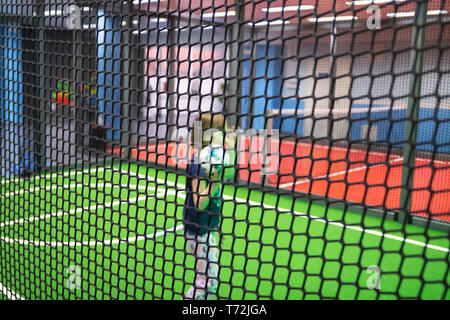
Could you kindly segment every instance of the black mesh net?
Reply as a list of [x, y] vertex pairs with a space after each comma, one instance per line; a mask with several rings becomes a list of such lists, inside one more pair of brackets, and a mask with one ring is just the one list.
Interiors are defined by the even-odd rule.
[[122, 1], [0, 0], [0, 299], [450, 299], [449, 251], [450, 191], [450, 2], [446, 0], [413, 1], [223, 0], [150, 0]]

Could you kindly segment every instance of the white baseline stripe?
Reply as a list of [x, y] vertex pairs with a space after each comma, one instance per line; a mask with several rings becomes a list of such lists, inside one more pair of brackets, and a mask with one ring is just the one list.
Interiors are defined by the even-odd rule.
[[[328, 175], [323, 175], [318, 177], [308, 178], [295, 182], [295, 186], [296, 185], [307, 183], [311, 181], [314, 181], [328, 178], [358, 171], [361, 171], [367, 169], [374, 168], [379, 166], [386, 165], [388, 165], [384, 163], [380, 163], [380, 164], [371, 165], [367, 166], [367, 165], [351, 169], [333, 173]], [[291, 182], [279, 185], [280, 188], [285, 188], [294, 184], [294, 182]], [[403, 161], [403, 157], [402, 157], [389, 161], [388, 163]]]
[[0, 293], [1, 293], [9, 300], [25, 300], [24, 298], [19, 295], [15, 292], [5, 286], [1, 283], [0, 284]]

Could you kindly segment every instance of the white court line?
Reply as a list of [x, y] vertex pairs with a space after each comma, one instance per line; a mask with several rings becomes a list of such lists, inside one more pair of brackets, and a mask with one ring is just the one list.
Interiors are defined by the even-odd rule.
[[14, 243], [22, 245], [46, 246], [55, 247], [68, 246], [72, 247], [87, 246], [100, 246], [117, 244], [124, 243], [130, 243], [148, 239], [154, 239], [159, 237], [167, 233], [176, 232], [184, 228], [183, 224], [178, 225], [178, 226], [165, 230], [160, 231], [156, 233], [152, 233], [145, 235], [128, 238], [119, 238], [103, 240], [103, 241], [98, 240], [84, 241], [83, 242], [77, 241], [73, 241], [67, 242], [55, 241], [49, 242], [38, 240], [40, 241], [32, 241], [24, 239], [15, 239], [7, 237], [0, 237], [1, 240], [7, 243]]
[[8, 300], [25, 300], [25, 299], [12, 290], [8, 288], [1, 283], [0, 284], [0, 293], [5, 296]]
[[[388, 238], [394, 240], [432, 249], [439, 251], [446, 252], [450, 252], [450, 249], [409, 239], [402, 237], [392, 235], [372, 230], [364, 229], [360, 227], [346, 225], [342, 223], [328, 220], [303, 213], [295, 211], [293, 211], [294, 214], [305, 219], [316, 221], [327, 224], [329, 224], [357, 231], [364, 233], [372, 234], [378, 236], [382, 238]], [[292, 212], [286, 209], [264, 204], [262, 204], [263, 207], [267, 209], [275, 209], [281, 213], [290, 213]], [[249, 201], [239, 198], [234, 199], [244, 201], [240, 204], [246, 204], [246, 203], [257, 206], [261, 206], [261, 202]], [[233, 199], [233, 197], [227, 196], [223, 196], [224, 199]], [[236, 203], [239, 204], [239, 202]]]
[[[176, 232], [184, 228], [182, 224], [170, 229], [147, 235], [130, 238], [120, 239], [111, 239], [100, 242], [98, 240], [79, 242], [74, 241], [68, 242], [60, 242], [56, 241], [48, 243], [44, 241], [32, 241], [24, 239], [15, 239], [7, 237], [0, 237], [1, 240], [7, 243], [17, 243], [23, 245], [51, 246], [52, 247], [69, 246], [73, 247], [84, 246], [110, 245], [114, 244], [135, 242], [147, 239], [153, 239], [165, 234], [165, 233]], [[43, 216], [32, 217], [27, 219], [22, 219], [1, 223], [0, 227], [7, 225], [12, 225], [17, 223], [21, 223], [50, 218], [67, 214], [72, 214], [85, 211], [85, 210], [90, 211], [107, 205], [106, 203], [102, 206], [96, 205], [86, 208], [81, 208], [64, 212], [64, 211], [54, 214], [47, 214]], [[17, 299], [24, 300], [24, 299], [0, 283], [0, 288], [3, 294], [10, 300]], [[175, 183], [161, 179], [154, 179], [156, 178], [137, 174], [138, 177], [164, 184], [175, 186]], [[128, 202], [142, 201], [148, 198], [146, 196], [137, 198], [129, 199]], [[138, 186], [138, 189], [142, 187], [148, 190], [155, 190], [155, 187], [145, 186]], [[120, 200], [108, 204], [112, 206], [124, 203]], [[131, 172], [127, 170], [120, 170], [120, 172], [130, 174]], [[164, 193], [158, 191], [158, 195], [163, 195]], [[69, 176], [73, 175], [76, 171], [74, 172], [70, 172]], [[126, 187], [135, 187], [130, 185]], [[104, 171], [104, 167], [103, 169], [98, 171]], [[59, 173], [57, 176], [61, 176]]]
[[137, 177], [142, 179], [146, 179], [147, 181], [156, 182], [160, 184], [164, 184], [170, 187], [174, 187], [178, 186], [180, 187], [184, 187], [186, 186], [180, 183], [177, 186], [175, 182], [174, 182], [163, 179], [158, 178], [141, 174], [140, 174], [136, 172], [131, 172], [127, 170], [121, 169], [120, 168], [119, 172], [128, 174], [131, 177]]
[[[129, 243], [136, 242], [148, 239], [155, 239], [167, 233], [175, 233], [184, 228], [183, 223], [177, 226], [167, 230], [163, 230], [156, 233], [153, 233], [142, 236], [138, 236], [130, 238], [122, 238], [110, 239], [100, 242], [98, 240], [79, 242], [74, 241], [70, 242], [55, 242], [45, 243], [43, 240], [38, 243], [27, 240], [21, 239], [20, 240], [8, 238], [2, 240], [8, 243], [17, 243], [25, 245], [30, 244], [42, 246], [50, 246], [54, 247], [67, 246], [73, 247], [86, 246], [100, 246], [117, 244], [124, 243]], [[0, 292], [10, 300], [25, 300], [25, 299], [10, 289], [0, 283]]]
[[[270, 205], [262, 204], [263, 207], [267, 209], [275, 209], [281, 213], [293, 213], [303, 218], [321, 222], [323, 223], [330, 224], [357, 231], [364, 233], [364, 232], [378, 236], [382, 238], [386, 238], [419, 246], [444, 252], [450, 252], [450, 249], [441, 247], [426, 243], [388, 234], [377, 231], [365, 229], [361, 228], [362, 227], [349, 226], [339, 222], [327, 220], [317, 217], [309, 215], [309, 217], [306, 213], [294, 211], [293, 212], [283, 208], [276, 208]], [[242, 204], [249, 204], [254, 205], [261, 206], [261, 203], [236, 197], [235, 198], [225, 195], [221, 195], [225, 199], [231, 200], [235, 199], [242, 202]], [[175, 195], [178, 194], [178, 196], [184, 198], [185, 196], [178, 191], [168, 190], [167, 189], [166, 194], [171, 194]], [[155, 179], [159, 183], [165, 183], [166, 181], [162, 179]], [[391, 161], [399, 161], [403, 159], [398, 158]], [[185, 186], [179, 183], [179, 187], [183, 187]], [[145, 176], [141, 176], [145, 178]]]
[[[43, 220], [54, 217], [57, 217], [69, 214], [74, 214], [86, 211], [91, 211], [108, 206], [113, 206], [118, 205], [125, 202], [122, 200], [118, 200], [111, 203], [107, 203], [100, 205], [96, 204], [91, 206], [87, 208], [83, 208], [73, 209], [69, 211], [64, 211], [26, 218], [10, 221], [4, 222], [0, 224], [0, 227], [9, 226], [23, 223], [32, 222], [38, 220]], [[45, 241], [31, 241], [23, 239], [19, 239], [20, 244], [36, 244], [40, 246], [45, 245]], [[147, 190], [155, 190], [157, 187], [148, 186], [126, 185], [119, 185], [124, 186], [131, 188], [138, 187], [138, 189], [144, 188]], [[142, 196], [126, 200], [128, 203], [137, 202], [142, 201], [148, 198], [147, 196]], [[0, 237], [0, 240], [11, 243], [9, 242], [13, 241], [14, 243], [14, 239], [7, 237]], [[166, 191], [159, 191], [157, 194], [158, 196], [166, 194]], [[167, 181], [160, 179], [156, 179], [157, 183], [163, 183]], [[139, 174], [140, 177], [145, 177], [148, 181], [148, 177]], [[123, 172], [129, 173], [131, 172], [124, 170], [120, 170]], [[49, 242], [52, 243], [64, 243], [62, 242]], [[155, 181], [154, 178], [149, 180]], [[171, 192], [167, 189], [167, 193]]]
[[[300, 142], [282, 139], [278, 139], [278, 140], [277, 145], [280, 145], [280, 141], [282, 141], [282, 143], [293, 145], [297, 145], [309, 147], [313, 150], [314, 148], [318, 148], [330, 150], [334, 150], [343, 151], [351, 153], [359, 153], [371, 155], [383, 156], [387, 156], [388, 154], [386, 153], [374, 151], [365, 150], [361, 150], [349, 148], [334, 146], [327, 146], [319, 144]], [[397, 155], [389, 155], [389, 157], [394, 157]], [[262, 139], [262, 137], [257, 137], [258, 139]], [[277, 139], [269, 139], [272, 140], [277, 140]], [[288, 155], [282, 155], [284, 156], [282, 157], [286, 156]]]
[[[229, 200], [236, 200], [241, 201], [241, 203], [237, 202], [237, 204], [248, 204], [258, 206], [262, 206], [267, 209], [274, 209], [280, 213], [293, 213], [298, 216], [307, 219], [317, 221], [322, 223], [329, 224], [353, 230], [378, 236], [382, 238], [386, 238], [403, 242], [444, 252], [450, 252], [450, 249], [409, 239], [402, 237], [388, 234], [372, 230], [364, 229], [360, 227], [346, 225], [342, 223], [328, 220], [303, 213], [269, 205], [237, 197], [233, 197], [225, 195], [223, 195], [223, 198]], [[177, 195], [177, 193], [179, 197], [185, 198], [185, 194], [184, 194], [179, 191], [169, 190], [165, 190], [164, 193], [166, 195], [170, 194]], [[30, 243], [30, 240], [20, 239], [12, 239], [8, 238], [10, 242], [22, 241]], [[163, 183], [168, 181], [161, 179], [153, 179], [148, 180], [156, 181], [155, 180], [159, 183]], [[147, 180], [149, 177], [137, 174], [137, 176], [146, 178]], [[122, 170], [128, 174], [132, 172], [126, 170]], [[178, 187], [183, 187], [186, 185], [179, 184]], [[5, 241], [4, 237], [0, 239], [1, 240]], [[40, 243], [42, 241], [37, 241]]]
[[[389, 154], [375, 151], [365, 150], [361, 150], [349, 148], [334, 146], [326, 146], [324, 145], [293, 141], [289, 140], [281, 139], [283, 143], [293, 145], [297, 145], [309, 147], [313, 150], [314, 148], [318, 148], [330, 150], [330, 152], [333, 150], [342, 151], [350, 153], [358, 153], [369, 156], [369, 155], [384, 156], [386, 157]], [[429, 159], [425, 158], [417, 157], [415, 161], [421, 161], [427, 163], [431, 162], [432, 163], [442, 164], [450, 166], [450, 161], [446, 161]], [[388, 157], [395, 157], [397, 156], [392, 154]], [[277, 145], [280, 145], [280, 138], [278, 140]], [[257, 137], [258, 140], [263, 138], [261, 137]], [[288, 155], [283, 155], [283, 157], [288, 157]], [[272, 140], [277, 140], [275, 139], [269, 139]], [[259, 145], [259, 140], [258, 143]]]
[[[379, 163], [381, 164], [371, 165], [367, 166], [367, 165], [351, 169], [333, 173], [311, 178], [306, 178], [302, 180], [295, 182], [295, 185], [298, 185], [327, 178], [341, 175], [354, 172], [377, 167], [379, 166], [388, 165], [384, 163]], [[290, 186], [294, 184], [294, 182], [290, 182], [283, 184], [279, 185], [280, 188], [285, 188]], [[394, 159], [388, 162], [389, 164], [394, 162], [403, 161], [402, 157]]]
[[[81, 182], [73, 184], [75, 183], [62, 185], [44, 186], [40, 187], [36, 187], [29, 189], [23, 189], [15, 191], [12, 191], [5, 194], [0, 194], [0, 197], [8, 197], [18, 195], [25, 193], [34, 192], [41, 190], [50, 190], [62, 188], [67, 189], [79, 188], [83, 187], [90, 188], [92, 187], [89, 185], [86, 185]], [[111, 186], [114, 184], [110, 183], [99, 183], [97, 184], [92, 186], [93, 187], [102, 187]]]
[[[5, 194], [0, 194], [0, 197], [7, 197], [15, 195], [19, 195], [24, 193], [33, 192], [40, 190], [51, 190], [61, 188], [69, 189], [86, 187], [87, 188], [93, 188], [115, 186], [123, 187], [132, 188], [138, 187], [137, 190], [142, 189], [147, 187], [145, 186], [132, 185], [124, 184], [120, 184], [120, 185], [109, 182], [103, 183], [103, 182], [92, 185], [86, 185], [81, 182], [79, 182], [74, 184], [74, 183], [62, 185], [45, 186], [28, 189], [23, 189], [15, 191], [10, 192]], [[148, 187], [149, 189], [154, 190], [154, 187]]]
[[[449, 249], [401, 237], [383, 233], [377, 231], [364, 229], [360, 227], [346, 225], [339, 222], [331, 221], [312, 216], [307, 216], [306, 214], [295, 211], [293, 213], [305, 219], [312, 220], [349, 229], [378, 236], [382, 238], [386, 238], [399, 241], [448, 253]], [[79, 242], [54, 242], [46, 243], [43, 241], [37, 241], [38, 245], [49, 246], [80, 246], [103, 245], [108, 245], [120, 243], [126, 243], [130, 242], [156, 238], [168, 232], [175, 232], [183, 228], [183, 224], [170, 229], [161, 231], [155, 234], [150, 234], [143, 236], [139, 236], [131, 238], [119, 239], [110, 239], [100, 243], [99, 240]], [[2, 236], [1, 240], [9, 243], [30, 244], [36, 244], [36, 241], [31, 241], [23, 239], [19, 239], [3, 238]], [[236, 197], [236, 198], [229, 196], [223, 195], [224, 199], [234, 200], [235, 199], [241, 201], [242, 204], [248, 204], [257, 206], [261, 206], [261, 203]], [[283, 208], [277, 208], [270, 205], [262, 204], [263, 207], [267, 209], [275, 209], [281, 213], [292, 213], [288, 210]], [[185, 195], [177, 191], [170, 190], [166, 190], [164, 194], [174, 194], [180, 197], [185, 197]], [[7, 297], [12, 296], [11, 291], [0, 284], [0, 287]], [[151, 179], [149, 180], [168, 184], [168, 181], [161, 179]], [[148, 179], [149, 177], [137, 174], [139, 177]], [[14, 293], [13, 294], [16, 298], [24, 299]], [[180, 188], [185, 185], [179, 184]], [[123, 170], [127, 173], [131, 172]]]
[[[74, 210], [67, 212], [62, 211], [56, 214], [47, 214], [43, 216], [39, 216], [33, 217], [27, 219], [23, 218], [18, 220], [5, 222], [0, 224], [0, 228], [6, 225], [12, 225], [16, 223], [23, 223], [41, 219], [46, 219], [50, 217], [55, 217], [70, 213]], [[137, 187], [137, 190], [142, 189], [153, 190], [157, 189], [155, 187], [135, 185], [121, 184], [122, 185], [117, 185], [122, 187], [133, 188]], [[145, 179], [148, 181], [155, 181], [155, 177], [150, 177], [143, 175], [138, 174], [130, 177], [137, 176]], [[175, 183], [161, 179], [156, 179], [158, 183], [170, 185], [175, 186]], [[130, 174], [130, 171], [121, 169], [113, 172], [120, 172]], [[104, 204], [97, 207], [103, 207], [109, 204], [107, 203]], [[134, 198], [127, 201], [136, 200], [138, 198]], [[80, 208], [76, 210], [84, 210], [84, 208]], [[106, 186], [111, 183], [105, 183]], [[87, 209], [90, 210], [89, 208], [94, 207], [93, 205]], [[22, 192], [26, 192], [25, 188]], [[72, 213], [76, 213], [79, 211], [75, 211]], [[157, 187], [162, 187], [161, 185]], [[101, 170], [104, 171], [105, 169]], [[159, 191], [158, 194], [159, 196]]]
[[[388, 234], [380, 232], [374, 230], [364, 229], [360, 227], [346, 225], [342, 223], [328, 220], [303, 213], [269, 205], [237, 197], [233, 197], [225, 195], [221, 196], [227, 200], [232, 200], [234, 199], [242, 202], [236, 202], [236, 204], [248, 204], [258, 206], [262, 206], [266, 209], [271, 209], [275, 210], [279, 213], [293, 213], [298, 216], [305, 219], [316, 221], [327, 224], [333, 225], [352, 230], [370, 234], [378, 236], [382, 238], [386, 238], [419, 246], [444, 252], [450, 252], [450, 249], [409, 239], [402, 237]], [[168, 191], [167, 194], [176, 194], [176, 192], [172, 191]], [[186, 195], [180, 194], [177, 196], [184, 198]]]
[[[24, 245], [53, 246], [99, 246], [116, 244], [121, 243], [127, 243], [156, 238], [169, 232], [176, 232], [182, 229], [183, 225], [181, 224], [176, 227], [156, 233], [122, 239], [111, 239], [100, 242], [98, 240], [79, 242], [74, 241], [70, 242], [53, 242], [47, 243], [44, 241], [31, 241], [23, 239], [0, 238], [3, 241], [10, 243], [18, 243]], [[364, 229], [360, 227], [346, 225], [340, 222], [325, 220], [325, 219], [307, 215], [304, 213], [293, 211], [294, 214], [302, 218], [319, 222], [333, 225], [364, 233], [372, 234], [381, 238], [386, 238], [415, 245], [447, 253], [450, 251], [449, 249], [438, 246], [393, 235], [387, 234], [372, 230]], [[230, 196], [223, 195], [223, 199], [234, 200], [239, 200], [243, 204], [248, 204], [257, 206], [261, 206], [261, 203], [244, 199], [238, 197], [234, 198]], [[262, 206], [267, 209], [275, 209], [281, 213], [292, 213], [288, 210], [283, 208], [276, 208], [275, 206], [267, 205], [263, 203]], [[171, 190], [165, 190], [164, 194], [174, 194], [179, 196], [185, 198], [185, 194]], [[155, 180], [159, 182], [165, 182], [165, 180], [159, 179]], [[11, 291], [6, 288], [7, 292]], [[16, 296], [16, 298], [21, 296]]]
[[103, 167], [96, 167], [92, 168], [88, 168], [80, 171], [79, 170], [75, 170], [67, 171], [60, 173], [49, 173], [42, 175], [26, 177], [15, 177], [11, 179], [5, 178], [4, 178], [0, 180], [0, 184], [4, 184], [12, 182], [23, 181], [25, 180], [36, 181], [41, 179], [59, 177], [65, 177], [74, 175], [79, 173], [96, 171], [96, 173], [98, 173], [103, 171], [106, 169]]
[[[333, 146], [331, 147], [318, 144], [310, 144], [302, 142], [297, 143], [297, 144], [305, 146], [309, 146], [312, 148], [319, 148], [343, 151], [354, 153], [360, 153], [370, 155], [382, 156], [386, 156], [389, 154], [380, 152], [372, 151], [367, 151], [354, 149], [350, 149], [342, 147], [337, 147]], [[424, 158], [417, 157], [415, 161], [422, 161], [427, 163], [430, 162], [434, 162], [439, 164], [450, 165], [450, 161], [445, 161], [428, 159]], [[294, 142], [292, 141], [282, 141], [290, 144], [294, 144]], [[394, 157], [397, 155], [391, 155], [388, 156], [390, 157]]]
[[[54, 247], [65, 246], [81, 246], [104, 245], [110, 245], [125, 242], [127, 243], [140, 241], [146, 239], [156, 238], [166, 233], [176, 232], [184, 227], [183, 225], [178, 225], [178, 226], [170, 229], [161, 231], [155, 234], [148, 234], [144, 236], [138, 236], [133, 238], [117, 239], [110, 239], [102, 242], [96, 241], [90, 241], [78, 242], [74, 241], [70, 242], [55, 242], [45, 243], [45, 241], [31, 241], [23, 239], [14, 239], [7, 237], [0, 237], [1, 240], [7, 243], [17, 243], [25, 245], [30, 244], [41, 246], [50, 246]], [[0, 228], [6, 225], [12, 225], [18, 223], [28, 222], [36, 220], [46, 219], [52, 217], [64, 215], [64, 214], [81, 212], [86, 210], [90, 211], [107, 205], [107, 204], [101, 205], [103, 206], [95, 205], [88, 208], [82, 208], [65, 212], [61, 212], [56, 214], [48, 214], [43, 216], [39, 216], [26, 219], [21, 219], [13, 221], [10, 221], [0, 224]], [[7, 287], [0, 283], [0, 292], [10, 300], [25, 300], [25, 299]], [[148, 190], [154, 190], [156, 187], [129, 185], [120, 185], [122, 186], [126, 186], [131, 188], [138, 187], [138, 189], [145, 188]], [[147, 196], [130, 199], [128, 200], [129, 202], [140, 201], [147, 199]], [[114, 206], [123, 203], [123, 201], [116, 201], [108, 204]], [[162, 192], [158, 192], [158, 195], [162, 195]], [[104, 185], [111, 185], [111, 183], [107, 183]]]
[[[116, 200], [118, 201], [103, 203], [105, 204], [96, 204], [86, 208], [85, 207], [74, 209], [67, 211], [62, 211], [43, 215], [24, 218], [19, 219], [11, 221], [7, 221], [2, 223], [0, 223], [0, 227], [9, 226], [16, 224], [26, 223], [28, 222], [32, 222], [36, 220], [44, 220], [53, 217], [57, 217], [62, 216], [68, 214], [74, 214], [85, 211], [91, 211], [109, 206], [115, 206], [125, 202], [124, 200]], [[141, 201], [147, 199], [149, 196], [143, 196], [139, 197], [132, 198], [127, 200], [129, 202]], [[155, 190], [155, 187], [145, 186], [138, 186], [137, 185], [138, 189]], [[123, 186], [132, 187], [136, 187], [136, 185], [121, 185]]]

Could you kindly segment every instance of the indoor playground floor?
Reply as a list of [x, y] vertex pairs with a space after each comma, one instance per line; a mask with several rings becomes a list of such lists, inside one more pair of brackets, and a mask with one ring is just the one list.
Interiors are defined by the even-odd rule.
[[[185, 177], [133, 164], [119, 164], [109, 167], [94, 167], [25, 178], [1, 179], [1, 206], [6, 209], [0, 219], [0, 271], [8, 282], [0, 284], [0, 293], [11, 298], [15, 295], [25, 299], [37, 299], [48, 296], [57, 299], [91, 298], [106, 299], [127, 299], [127, 294], [142, 299], [181, 299], [193, 281], [194, 258], [186, 253], [182, 221]], [[427, 299], [450, 299], [450, 292], [442, 281], [450, 283], [450, 275], [445, 273], [450, 245], [449, 239], [442, 233], [408, 225], [403, 232], [400, 223], [324, 207], [310, 202], [281, 197], [277, 203], [277, 195], [226, 186], [223, 195], [224, 200], [220, 247], [220, 279], [219, 294], [221, 298], [242, 299], [268, 298], [283, 299], [308, 299], [329, 298], [352, 299], [394, 299], [397, 288], [404, 297], [421, 297]], [[67, 286], [68, 268], [75, 265], [81, 268], [81, 289], [68, 290]], [[381, 269], [380, 290], [367, 289], [368, 267], [374, 265]]]

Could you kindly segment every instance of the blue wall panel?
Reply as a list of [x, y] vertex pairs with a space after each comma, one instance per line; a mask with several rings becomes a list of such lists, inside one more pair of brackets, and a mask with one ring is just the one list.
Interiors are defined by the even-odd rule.
[[[253, 110], [253, 129], [261, 129], [265, 127], [264, 116], [266, 110], [277, 109], [304, 110], [304, 102], [292, 99], [280, 101], [281, 75], [281, 62], [279, 58], [281, 54], [281, 46], [268, 46], [258, 45], [256, 49], [254, 101]], [[404, 142], [406, 109], [389, 110], [389, 106], [378, 105], [352, 104], [352, 110], [360, 112], [351, 112], [351, 120], [349, 129], [349, 141], [360, 141], [367, 138], [363, 136], [364, 129], [367, 130], [368, 125], [376, 129], [377, 134], [375, 143], [382, 144], [390, 144], [400, 148]], [[420, 108], [420, 121], [418, 129], [418, 150], [435, 150], [439, 152], [450, 152], [450, 109]], [[295, 133], [300, 136], [304, 136], [304, 121], [301, 114], [296, 116], [294, 112], [289, 112], [273, 118], [273, 128], [285, 133]], [[245, 76], [250, 76], [250, 63], [244, 63]], [[243, 94], [249, 95], [248, 84], [245, 84]], [[242, 111], [247, 112], [247, 106]]]
[[14, 173], [19, 173], [23, 168], [23, 161], [25, 157], [23, 130], [23, 89], [22, 50], [22, 35], [21, 28], [13, 25], [8, 25], [5, 20], [2, 20], [0, 30], [1, 45], [0, 52], [0, 74], [2, 78], [0, 96], [0, 118], [3, 123], [1, 136], [2, 136], [0, 148], [1, 152], [1, 176], [8, 176]]
[[11, 27], [1, 27], [1, 33], [3, 48], [1, 49], [2, 63], [2, 76], [3, 80], [2, 85], [2, 94], [3, 102], [1, 106], [2, 112], [2, 119], [10, 122], [21, 123], [23, 122], [23, 97], [22, 92], [23, 88], [22, 59], [22, 51], [21, 28]]
[[[253, 95], [254, 99], [253, 103], [252, 122], [252, 128], [257, 130], [265, 128], [265, 118], [266, 110], [280, 108], [281, 82], [282, 63], [281, 56], [282, 46], [276, 45], [264, 46], [266, 45], [256, 45], [256, 60], [253, 64], [255, 71], [255, 75]], [[242, 96], [251, 96], [251, 84], [249, 79], [251, 75], [252, 64], [249, 59], [249, 48], [246, 48], [245, 56], [246, 60], [243, 63], [243, 76], [248, 79], [241, 82], [242, 88]], [[241, 111], [243, 115], [248, 114], [249, 110], [249, 98], [243, 98], [241, 104]], [[242, 129], [247, 129], [247, 116], [242, 116], [240, 125]]]
[[[396, 147], [401, 147], [405, 141], [405, 128], [406, 108], [389, 110], [389, 106], [377, 105], [372, 105], [356, 104], [352, 106], [351, 121], [348, 128], [342, 128], [342, 130], [348, 130], [349, 140], [353, 142], [365, 140], [364, 129], [368, 129], [370, 123], [371, 130], [376, 129], [376, 141], [370, 141], [373, 143], [384, 145], [390, 144]], [[418, 129], [417, 149], [424, 150], [450, 153], [450, 109], [439, 108], [439, 109], [422, 107], [419, 116], [420, 121]], [[273, 127], [285, 133], [295, 133], [300, 136], [304, 136], [304, 121], [301, 114], [297, 114], [297, 121], [294, 113], [284, 113], [274, 118]], [[304, 109], [304, 105], [303, 101], [290, 100], [283, 100], [282, 110], [300, 110]]]
[[106, 139], [111, 140], [119, 141], [121, 136], [120, 134], [121, 122], [120, 118], [121, 112], [121, 102], [120, 104], [121, 92], [120, 88], [121, 82], [121, 77], [120, 73], [121, 69], [121, 45], [121, 21], [120, 17], [110, 15], [107, 11], [98, 10], [98, 29], [97, 33], [98, 53], [98, 107], [101, 119], [107, 128], [106, 133]]
[[5, 23], [3, 18], [0, 18], [0, 122], [4, 122], [4, 109], [5, 111], [4, 102], [4, 85], [3, 81], [4, 69], [4, 49], [5, 45], [6, 33]]
[[[284, 113], [283, 115], [275, 118], [274, 121], [274, 129], [280, 129], [280, 132], [289, 133], [294, 133], [294, 132], [298, 135], [303, 135], [304, 131], [304, 121], [302, 112], [298, 114], [294, 113]], [[282, 110], [304, 110], [304, 102], [291, 99], [287, 100], [284, 100], [282, 104]]]
[[241, 85], [242, 100], [241, 101], [241, 114], [243, 115], [240, 120], [240, 127], [245, 130], [247, 127], [248, 116], [245, 116], [249, 113], [250, 91], [250, 81], [251, 71], [250, 48], [246, 47], [244, 50], [244, 59], [242, 63], [242, 75], [244, 79], [239, 85]]
[[[352, 113], [352, 122], [350, 130], [350, 141], [357, 141], [363, 139], [363, 126], [371, 124], [371, 127], [376, 127], [377, 133], [377, 138], [376, 142], [380, 144], [390, 144], [401, 147], [405, 140], [405, 129], [406, 109], [390, 110], [384, 110], [377, 111], [375, 107], [369, 111]], [[419, 122], [417, 142], [417, 149], [433, 151], [435, 147], [437, 152], [450, 152], [450, 109], [423, 108], [419, 111]]]
[[256, 50], [255, 77], [254, 90], [253, 119], [252, 128], [257, 130], [265, 128], [265, 118], [266, 110], [273, 109], [280, 109], [281, 82], [282, 62], [281, 58], [282, 46], [278, 45], [271, 45], [267, 46], [263, 45], [257, 45]]

